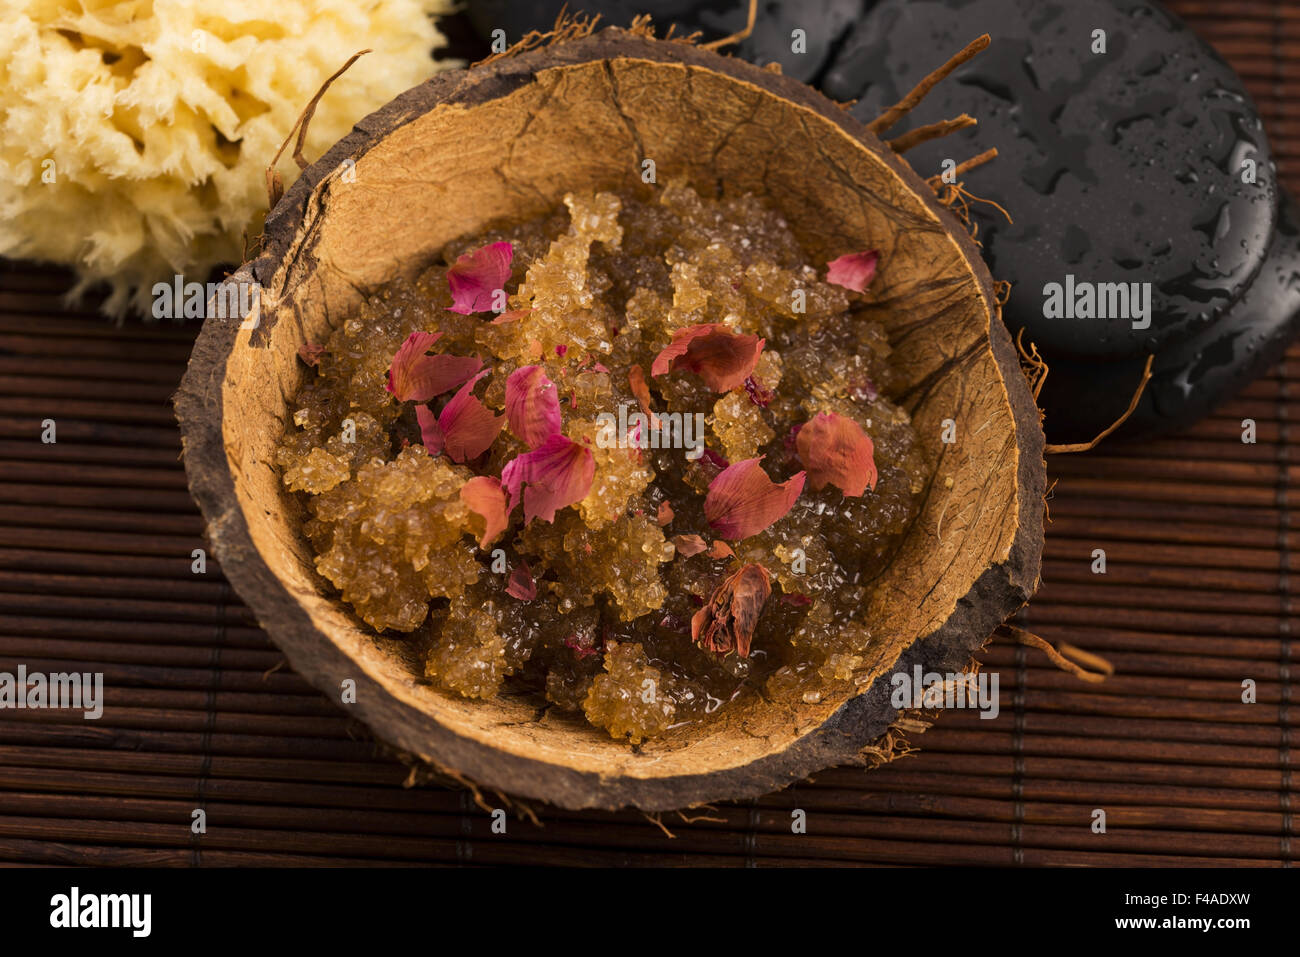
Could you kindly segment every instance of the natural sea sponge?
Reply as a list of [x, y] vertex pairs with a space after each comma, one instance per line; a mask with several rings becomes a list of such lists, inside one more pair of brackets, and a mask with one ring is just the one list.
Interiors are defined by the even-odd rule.
[[[443, 39], [430, 18], [451, 8], [449, 0], [281, 0], [272, 5], [248, 0], [145, 0], [87, 3], [70, 0], [9, 0], [0, 45], [0, 255], [73, 265], [79, 279], [73, 295], [102, 280], [112, 288], [104, 310], [120, 316], [129, 305], [148, 315], [151, 285], [179, 274], [201, 283], [215, 264], [243, 260], [243, 232], [266, 208], [265, 168], [312, 95], [355, 51], [372, 48], [324, 95], [309, 129], [305, 154], [317, 157], [364, 116], [441, 67], [460, 64], [430, 58]], [[287, 184], [298, 172], [287, 156], [279, 165]]]

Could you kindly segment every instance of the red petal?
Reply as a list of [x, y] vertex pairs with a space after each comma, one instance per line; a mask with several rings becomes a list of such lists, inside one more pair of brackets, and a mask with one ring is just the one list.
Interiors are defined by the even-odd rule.
[[752, 403], [762, 408], [766, 408], [770, 403], [773, 397], [773, 392], [765, 387], [760, 380], [751, 374], [743, 381], [746, 391]]
[[501, 313], [491, 320], [491, 324], [504, 324], [516, 321], [523, 318], [532, 312], [533, 308], [520, 308], [522, 309], [509, 310]]
[[325, 351], [326, 347], [322, 345], [313, 343], [303, 343], [296, 352], [298, 356], [308, 367], [316, 367], [321, 356]]
[[513, 510], [523, 490], [525, 525], [536, 517], [552, 523], [556, 510], [580, 502], [588, 494], [594, 478], [595, 464], [591, 450], [559, 433], [550, 436], [540, 448], [520, 455], [506, 465], [502, 473], [502, 484], [510, 496], [509, 509]]
[[709, 549], [707, 554], [710, 559], [718, 560], [730, 557], [735, 557], [735, 552], [727, 543], [721, 540], [715, 540]]
[[488, 449], [499, 434], [505, 423], [504, 416], [496, 415], [471, 393], [475, 384], [489, 372], [485, 370], [463, 385], [438, 416], [438, 425], [444, 436], [444, 450], [454, 462], [463, 463], [478, 456]]
[[676, 330], [669, 345], [661, 351], [652, 364], [651, 374], [656, 377], [665, 374], [671, 370], [684, 369], [698, 374], [712, 390], [723, 393], [738, 387], [753, 373], [766, 340], [757, 336], [737, 334], [718, 324], [705, 324]]
[[501, 484], [497, 478], [489, 476], [477, 476], [467, 481], [460, 491], [460, 498], [469, 508], [485, 520], [485, 529], [479, 543], [481, 548], [485, 549], [504, 531], [508, 524], [507, 498]]
[[[642, 421], [638, 421], [635, 426], [631, 427], [627, 430], [626, 444], [630, 453], [634, 453], [634, 457], [639, 461], [643, 438], [643, 430], [646, 426]], [[648, 436], [645, 443], [648, 448]]]
[[464, 357], [444, 354], [426, 355], [427, 351], [442, 337], [442, 333], [412, 332], [394, 356], [387, 374], [387, 390], [400, 401], [424, 402], [461, 385], [484, 367], [482, 361], [475, 357]]
[[877, 471], [873, 458], [873, 442], [853, 419], [833, 413], [820, 413], [800, 428], [795, 440], [799, 458], [807, 470], [809, 481], [814, 489], [820, 489], [829, 483], [841, 489], [846, 496], [860, 497], [867, 487], [874, 488], [877, 478]]
[[515, 369], [507, 379], [505, 395], [506, 412], [511, 431], [532, 449], [536, 449], [561, 429], [561, 415], [555, 383], [547, 377], [543, 368], [537, 364]]
[[723, 538], [737, 540], [757, 534], [787, 514], [802, 490], [806, 474], [801, 472], [782, 484], [773, 483], [759, 465], [761, 458], [752, 458], [729, 466], [711, 482], [704, 504], [705, 516], [711, 527]]
[[460, 256], [446, 274], [453, 301], [450, 311], [467, 314], [492, 310], [494, 294], [503, 287], [511, 272], [510, 267], [513, 256], [513, 247], [509, 241], [489, 244], [473, 252]]
[[651, 397], [642, 366], [633, 364], [629, 369], [628, 375], [630, 388], [637, 400], [652, 430], [658, 430], [658, 419], [651, 407]]
[[437, 456], [442, 452], [445, 442], [445, 436], [436, 416], [428, 406], [421, 404], [416, 407], [417, 421], [421, 431], [423, 444], [431, 456]]
[[506, 588], [506, 593], [522, 601], [530, 601], [537, 597], [537, 586], [527, 562], [521, 561], [510, 574]]
[[827, 282], [838, 285], [849, 290], [861, 293], [873, 279], [876, 271], [879, 254], [875, 249], [864, 252], [844, 255], [828, 263]]
[[709, 546], [701, 536], [692, 534], [672, 536], [671, 541], [676, 551], [684, 557], [690, 557], [705, 551]]
[[598, 653], [594, 645], [596, 638], [595, 634], [586, 634], [580, 635], [576, 633], [570, 635], [563, 640], [562, 644], [574, 651], [581, 660]]
[[658, 525], [662, 527], [672, 522], [675, 516], [674, 510], [668, 501], [663, 501], [658, 507], [656, 520]]

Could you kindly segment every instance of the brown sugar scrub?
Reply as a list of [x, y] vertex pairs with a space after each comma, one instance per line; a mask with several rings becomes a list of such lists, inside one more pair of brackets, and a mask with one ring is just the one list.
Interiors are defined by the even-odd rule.
[[[995, 288], [973, 241], [931, 185], [898, 155], [907, 142], [882, 140], [838, 105], [790, 78], [690, 44], [653, 39], [646, 30], [591, 32], [575, 25], [556, 42], [434, 77], [370, 117], [302, 174], [271, 213], [257, 256], [227, 280], [261, 287], [260, 311], [244, 323], [207, 319], [176, 400], [189, 485], [206, 519], [211, 556], [296, 671], [387, 745], [479, 787], [568, 807], [665, 809], [768, 793], [832, 765], [878, 763], [914, 744], [923, 725], [890, 703], [892, 680], [901, 673], [958, 671], [1038, 585], [1045, 483], [1040, 419], [1014, 345], [999, 320]], [[512, 244], [507, 299], [520, 293], [523, 239], [493, 229], [556, 216], [552, 238], [567, 230], [566, 193], [581, 201], [605, 191], [627, 202], [660, 200], [640, 180], [648, 156], [658, 168], [657, 193], [678, 181], [727, 202], [749, 194], [786, 223], [819, 281], [849, 298], [853, 320], [879, 325], [890, 347], [885, 397], [906, 410], [927, 460], [915, 515], [874, 577], [861, 619], [872, 634], [857, 680], [831, 682], [817, 703], [758, 674], [741, 696], [633, 746], [592, 726], [584, 714], [547, 703], [539, 684], [518, 694], [526, 670], [506, 677], [496, 695], [467, 699], [426, 675], [436, 613], [411, 632], [372, 628], [318, 569], [319, 550], [305, 534], [313, 495], [289, 490], [277, 457], [307, 388], [332, 361], [321, 351], [346, 324], [401, 288], [413, 288], [431, 262], [448, 264], [504, 241]], [[499, 396], [509, 380], [486, 367], [495, 351], [457, 348], [448, 340], [462, 320], [437, 299], [439, 324], [411, 326], [441, 338], [428, 349], [412, 343], [395, 388], [412, 388], [409, 371], [453, 379], [466, 373], [436, 356], [471, 358], [489, 371], [450, 409], [468, 379], [427, 400], [396, 399], [416, 421], [373, 423], [391, 437], [385, 461], [430, 439], [468, 458], [424, 457], [470, 473], [470, 533], [459, 540], [482, 577], [549, 596], [558, 576], [524, 554], [522, 541], [582, 514], [579, 500], [523, 527], [530, 492], [537, 511], [555, 496], [534, 492], [546, 472], [534, 458], [503, 475], [551, 426], [546, 404], [517, 401], [518, 432]], [[685, 653], [763, 666], [762, 619], [789, 611], [776, 564], [728, 559], [716, 542], [744, 544], [701, 523], [693, 533], [648, 508], [643, 515], [674, 549], [657, 573], [705, 556], [721, 570], [764, 564], [769, 594], [755, 571], [687, 613], [699, 623]], [[783, 504], [781, 487], [803, 471], [803, 486], [780, 524], [819, 493], [844, 494], [798, 457], [801, 428], [790, 451], [782, 434], [725, 458], [728, 467], [764, 456], [731, 487]], [[699, 357], [723, 338], [702, 334], [678, 342], [660, 376], [652, 366], [673, 338], [648, 348], [640, 364], [649, 411], [671, 424], [673, 389], [706, 389]], [[775, 335], [757, 353], [755, 384], [774, 392], [767, 411], [792, 397], [799, 370]], [[860, 296], [827, 281], [827, 262], [879, 249], [878, 271]], [[555, 387], [565, 439], [574, 420], [568, 389], [594, 377], [576, 369], [560, 379], [552, 358], [512, 357], [513, 369], [539, 365]], [[507, 531], [478, 525], [517, 481], [520, 492]], [[885, 439], [866, 429], [879, 477], [857, 502], [882, 491], [889, 465]], [[735, 624], [762, 597], [749, 657], [741, 657]], [[490, 297], [472, 318], [481, 327], [524, 307]], [[505, 416], [488, 449], [499, 469], [476, 472], [472, 447]], [[372, 371], [378, 391], [410, 331], [400, 331]], [[641, 412], [641, 384], [610, 378], [627, 412]], [[782, 355], [781, 381], [762, 381], [767, 352]], [[546, 387], [532, 371], [517, 383], [516, 398]], [[621, 651], [610, 665], [632, 673], [642, 662]], [[499, 547], [505, 554], [504, 573], [482, 564]], [[745, 370], [734, 361], [712, 369], [724, 378]], [[357, 414], [351, 422], [361, 443], [371, 426]], [[483, 643], [482, 631], [467, 625], [462, 640]], [[703, 415], [730, 393], [709, 392]], [[806, 576], [818, 572], [817, 555], [806, 551]], [[753, 355], [723, 345], [731, 361]], [[451, 599], [424, 599], [435, 612]], [[451, 297], [449, 283], [429, 295]]]
[[317, 569], [372, 629], [411, 633], [435, 686], [472, 699], [529, 691], [633, 744], [714, 714], [740, 695], [791, 692], [807, 704], [869, 677], [871, 584], [914, 515], [929, 468], [907, 412], [889, 398], [894, 379], [882, 325], [856, 314], [876, 268], [876, 251], [851, 252], [816, 270], [782, 218], [751, 195], [718, 200], [673, 183], [644, 193], [572, 192], [552, 215], [449, 245], [443, 263], [383, 289], [301, 357], [317, 371], [302, 387], [276, 458], [288, 489], [304, 494]]

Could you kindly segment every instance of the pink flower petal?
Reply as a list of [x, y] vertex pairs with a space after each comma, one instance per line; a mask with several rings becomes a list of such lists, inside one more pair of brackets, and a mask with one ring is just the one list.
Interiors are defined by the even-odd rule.
[[563, 645], [573, 650], [579, 659], [584, 659], [589, 656], [598, 654], [598, 650], [594, 646], [597, 636], [593, 633], [586, 633], [582, 634], [574, 633], [565, 638], [562, 642]]
[[764, 386], [757, 377], [750, 375], [744, 381], [744, 387], [752, 403], [762, 408], [766, 408], [770, 403], [773, 397], [773, 392]]
[[500, 481], [493, 476], [477, 476], [467, 481], [460, 491], [460, 498], [467, 506], [484, 520], [485, 526], [484, 532], [479, 542], [481, 548], [486, 549], [508, 526], [507, 498]]
[[701, 536], [693, 534], [672, 536], [671, 541], [675, 548], [677, 553], [685, 557], [690, 557], [707, 550], [709, 546]]
[[846, 496], [860, 497], [868, 487], [874, 488], [877, 480], [877, 471], [873, 457], [873, 443], [855, 420], [835, 413], [820, 413], [801, 427], [795, 438], [799, 459], [805, 467], [812, 487], [819, 490], [829, 483], [841, 489]]
[[505, 395], [506, 413], [511, 431], [532, 449], [538, 448], [552, 435], [560, 431], [562, 422], [557, 390], [554, 382], [548, 378], [542, 366], [530, 365], [515, 370], [507, 379]]
[[698, 374], [710, 388], [717, 392], [727, 392], [742, 385], [753, 372], [766, 341], [758, 336], [733, 333], [720, 324], [704, 324], [676, 330], [669, 345], [658, 354], [651, 367], [651, 375], [657, 377], [673, 370], [683, 369]]
[[538, 591], [536, 582], [526, 561], [521, 561], [510, 574], [505, 591], [513, 597], [526, 602], [536, 598]]
[[400, 401], [424, 402], [461, 385], [484, 367], [482, 361], [475, 357], [464, 357], [445, 354], [426, 355], [429, 349], [442, 337], [442, 333], [412, 332], [394, 356], [387, 374], [387, 390]]
[[636, 399], [652, 430], [659, 430], [659, 419], [652, 409], [652, 397], [641, 365], [634, 364], [629, 368], [628, 377], [631, 390]]
[[505, 423], [505, 417], [496, 415], [471, 393], [478, 381], [489, 373], [485, 370], [462, 386], [439, 414], [437, 423], [444, 437], [444, 450], [454, 462], [462, 463], [475, 458], [488, 449], [498, 436]]
[[735, 557], [735, 553], [733, 549], [723, 541], [719, 539], [714, 541], [707, 554], [710, 559], [719, 560], [726, 558]]
[[636, 424], [627, 430], [626, 445], [628, 448], [629, 452], [635, 453], [635, 457], [639, 461], [641, 457], [640, 453], [643, 446], [643, 438], [648, 448], [648, 437], [643, 437], [643, 433], [645, 429], [645, 423], [639, 419]]
[[317, 366], [321, 356], [326, 350], [326, 346], [313, 343], [304, 343], [297, 351], [297, 355], [307, 366], [312, 367]]
[[753, 458], [730, 465], [710, 483], [704, 505], [705, 516], [711, 527], [723, 538], [734, 540], [743, 539], [762, 531], [787, 514], [802, 490], [806, 475], [802, 471], [782, 484], [774, 483], [760, 467], [761, 458]]
[[450, 311], [468, 315], [492, 310], [494, 296], [497, 290], [501, 290], [512, 272], [510, 268], [513, 256], [513, 245], [508, 241], [489, 244], [473, 252], [460, 256], [446, 274], [453, 301]]
[[828, 263], [827, 282], [838, 285], [855, 292], [862, 293], [875, 276], [879, 255], [878, 250], [871, 250], [866, 252], [847, 254]]
[[656, 523], [661, 527], [670, 524], [676, 515], [669, 501], [663, 501], [658, 507], [657, 512]]
[[421, 404], [416, 407], [417, 421], [421, 431], [423, 443], [430, 455], [435, 456], [439, 455], [443, 450], [445, 442], [445, 436], [436, 416], [428, 406]]
[[491, 324], [495, 324], [500, 325], [520, 320], [530, 314], [534, 310], [531, 308], [520, 308], [522, 309], [509, 310], [501, 313], [491, 320]]
[[702, 455], [702, 460], [708, 462], [719, 470], [727, 468], [730, 464], [725, 457], [706, 446]]
[[509, 510], [513, 510], [522, 492], [526, 524], [536, 517], [552, 523], [556, 510], [578, 503], [587, 495], [594, 479], [595, 465], [591, 449], [558, 433], [551, 436], [536, 450], [521, 454], [506, 465], [500, 481], [510, 497]]

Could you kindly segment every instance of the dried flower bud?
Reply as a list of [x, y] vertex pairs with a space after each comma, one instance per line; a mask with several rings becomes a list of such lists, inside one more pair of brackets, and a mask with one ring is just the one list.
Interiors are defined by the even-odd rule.
[[709, 600], [692, 618], [691, 625], [692, 640], [704, 649], [722, 654], [735, 650], [739, 657], [748, 657], [757, 620], [771, 591], [770, 577], [765, 568], [758, 564], [746, 564], [718, 586]]

